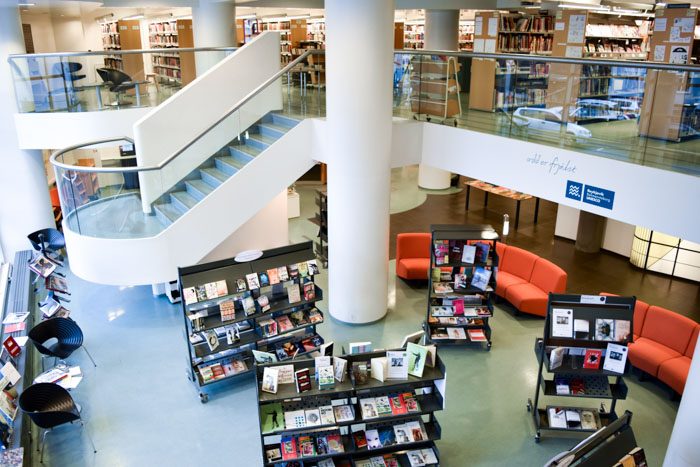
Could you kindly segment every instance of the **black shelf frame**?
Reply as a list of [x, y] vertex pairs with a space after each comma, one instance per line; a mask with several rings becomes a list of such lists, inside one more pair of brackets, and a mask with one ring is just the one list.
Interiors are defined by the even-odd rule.
[[[317, 302], [323, 299], [323, 291], [315, 283], [315, 275], [308, 275], [302, 279], [300, 275], [284, 283], [292, 281], [301, 288], [305, 282], [314, 283], [315, 297], [306, 301], [301, 290], [302, 300], [290, 304], [283, 283], [265, 286], [257, 289], [230, 293], [225, 296], [201, 301], [187, 305], [182, 301], [183, 317], [185, 325], [185, 338], [188, 349], [188, 377], [195, 386], [203, 403], [208, 401], [211, 386], [236, 380], [240, 377], [254, 373], [254, 361], [252, 350], [266, 350], [274, 344], [296, 339], [300, 340], [317, 335], [316, 326], [324, 321], [303, 324], [272, 336], [265, 336], [259, 323], [261, 319], [274, 318], [297, 311], [308, 311], [314, 309]], [[183, 289], [225, 279], [229, 291], [236, 290], [236, 281], [251, 273], [261, 273], [271, 269], [316, 259], [312, 241], [262, 251], [261, 257], [251, 261], [239, 262], [232, 258], [178, 269], [180, 293], [184, 298]], [[232, 326], [245, 321], [249, 323], [250, 328], [240, 331], [240, 340], [228, 345], [219, 335], [220, 343], [216, 349], [210, 350], [205, 340], [195, 343], [191, 343], [190, 336], [197, 334], [204, 336], [206, 332], [222, 327]], [[200, 366], [209, 366], [223, 360], [234, 358], [246, 362], [247, 370], [204, 382], [198, 370]], [[219, 303], [234, 299], [235, 319], [221, 321]], [[248, 292], [255, 301], [255, 312], [246, 315], [238, 299]], [[269, 298], [270, 308], [262, 312], [257, 300], [262, 294]], [[196, 326], [190, 316], [206, 309], [207, 315], [198, 319], [200, 325]], [[307, 356], [318, 348], [297, 354], [297, 357]]]
[[[574, 294], [557, 294], [549, 293], [543, 338], [536, 338], [534, 349], [539, 367], [534, 399], [528, 399], [527, 408], [531, 415], [535, 430], [535, 442], [540, 442], [542, 433], [577, 433], [586, 434], [595, 431], [576, 428], [558, 428], [550, 427], [547, 408], [539, 408], [540, 396], [606, 400], [610, 400], [610, 410], [606, 409], [605, 404], [601, 403], [598, 409], [558, 404], [555, 406], [567, 409], [581, 409], [594, 411], [600, 424], [597, 429], [606, 427], [618, 419], [615, 409], [617, 401], [626, 399], [628, 389], [622, 377], [629, 371], [630, 363], [628, 358], [625, 365], [625, 371], [621, 374], [603, 369], [605, 357], [601, 359], [598, 369], [583, 369], [583, 356], [565, 355], [560, 367], [551, 370], [547, 348], [562, 347], [584, 349], [605, 349], [610, 342], [626, 346], [632, 340], [633, 318], [636, 297], [582, 295]], [[564, 338], [551, 336], [552, 322], [552, 312], [554, 308], [572, 309], [573, 313], [570, 319], [585, 319], [593, 323], [598, 319], [612, 319], [629, 321], [630, 330], [629, 339], [624, 342], [601, 341], [585, 338]], [[583, 379], [584, 385], [593, 383], [606, 388], [605, 393], [573, 394], [557, 394], [554, 379], [546, 379], [545, 373]], [[615, 378], [612, 383], [609, 378]]]
[[[431, 226], [431, 243], [427, 309], [426, 319], [423, 323], [423, 328], [426, 333], [427, 342], [439, 346], [485, 347], [489, 351], [492, 346], [492, 331], [489, 321], [493, 316], [494, 310], [493, 304], [497, 277], [497, 269], [499, 261], [496, 246], [499, 236], [493, 227], [489, 225], [453, 225], [437, 224]], [[442, 300], [448, 297], [462, 295], [483, 295], [481, 303], [465, 303], [464, 307], [488, 308], [490, 315], [466, 316], [464, 318], [482, 319], [483, 325], [463, 324], [452, 324], [430, 323], [431, 307], [442, 305]], [[449, 293], [435, 293], [433, 289], [433, 277], [432, 272], [434, 268], [452, 268], [452, 278], [457, 273], [458, 269], [464, 267], [491, 267], [492, 273], [486, 291], [470, 286], [465, 289], [458, 289]], [[463, 245], [478, 241], [489, 244], [489, 252], [487, 260], [473, 263], [451, 262], [438, 265], [435, 256], [435, 242], [444, 240], [457, 241]], [[438, 339], [431, 338], [434, 328], [462, 328], [465, 332], [467, 339], [452, 339], [448, 338]], [[473, 341], [469, 339], [467, 329], [483, 329], [487, 341]]]
[[[292, 460], [306, 464], [329, 458], [336, 460], [346, 459], [352, 462], [362, 459], [391, 453], [397, 456], [401, 465], [409, 465], [406, 453], [411, 450], [432, 448], [439, 461], [440, 452], [434, 442], [441, 439], [442, 429], [434, 413], [443, 409], [445, 400], [444, 385], [440, 389], [438, 382], [446, 379], [446, 369], [444, 363], [436, 352], [436, 361], [434, 367], [425, 366], [423, 376], [419, 378], [409, 375], [408, 380], [387, 380], [383, 382], [369, 378], [366, 384], [357, 384], [352, 373], [352, 362], [368, 362], [368, 372], [370, 359], [386, 356], [385, 350], [357, 354], [347, 354], [339, 357], [348, 361], [343, 382], [336, 381], [333, 389], [320, 390], [314, 381], [311, 390], [298, 394], [294, 384], [279, 384], [276, 395], [261, 391], [261, 382], [265, 368], [293, 364], [295, 371], [306, 367], [313, 373], [315, 362], [311, 360], [298, 360], [255, 365], [255, 371], [263, 465], [271, 467], [280, 463]], [[331, 405], [332, 400], [341, 400], [346, 404], [352, 406], [355, 414], [355, 419], [328, 425], [319, 425], [310, 427], [285, 429], [262, 433], [263, 421], [260, 408], [273, 403], [290, 404], [290, 408], [315, 408], [322, 405]], [[345, 451], [341, 453], [331, 453], [280, 461], [268, 462], [266, 458], [266, 450], [278, 446], [282, 436], [289, 435], [298, 436], [308, 434], [319, 434], [324, 432], [340, 434]], [[385, 426], [393, 426], [396, 422], [405, 423], [409, 421], [420, 421], [427, 436], [425, 440], [411, 443], [396, 444], [375, 449], [357, 448], [353, 436], [353, 432]], [[376, 397], [404, 392], [413, 392], [419, 405], [421, 411], [410, 412], [363, 420], [359, 400], [368, 397]], [[421, 394], [416, 394], [416, 390], [420, 390]]]

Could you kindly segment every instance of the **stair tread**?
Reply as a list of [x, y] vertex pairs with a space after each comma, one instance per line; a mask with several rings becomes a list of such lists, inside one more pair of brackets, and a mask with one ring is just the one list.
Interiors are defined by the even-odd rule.
[[236, 169], [240, 169], [246, 165], [246, 164], [230, 156], [220, 156], [216, 158], [216, 159], [226, 164], [236, 168]]
[[206, 195], [213, 191], [213, 187], [202, 180], [200, 179], [196, 179], [198, 180], [189, 180], [184, 183], [186, 184], [190, 184], [193, 188], [202, 193]]
[[222, 182], [228, 179], [229, 176], [215, 167], [209, 167], [211, 168], [206, 168], [200, 169], [201, 171], [206, 173], [211, 176], [216, 178]]
[[172, 222], [176, 221], [180, 216], [183, 213], [174, 206], [170, 203], [165, 203], [163, 204], [156, 204], [154, 208], [163, 214]]
[[283, 122], [287, 120], [295, 123], [291, 124], [293, 125], [288, 125], [285, 123], [283, 123], [283, 126], [290, 128], [294, 127], [297, 124], [302, 120], [292, 117], [288, 115], [277, 113], [271, 113], [270, 116], [274, 119], [275, 117], [280, 118]]
[[196, 198], [195, 198], [190, 194], [185, 191], [177, 191], [171, 193], [171, 196], [175, 198], [187, 207], [188, 209], [193, 207], [197, 202]]
[[242, 144], [238, 144], [240, 145], [230, 145], [229, 147], [243, 152], [253, 157], [254, 157], [261, 153], [262, 151], [258, 148], [253, 147], [253, 146]]
[[289, 131], [292, 127], [281, 125], [271, 122], [261, 122], [257, 124], [259, 125], [258, 126], [264, 127], [279, 131], [283, 133], [285, 133]]
[[255, 133], [253, 134], [249, 134], [248, 140], [249, 139], [251, 139], [262, 143], [268, 145], [270, 145], [277, 141], [278, 138], [271, 137], [266, 135], [263, 135], [259, 133]]

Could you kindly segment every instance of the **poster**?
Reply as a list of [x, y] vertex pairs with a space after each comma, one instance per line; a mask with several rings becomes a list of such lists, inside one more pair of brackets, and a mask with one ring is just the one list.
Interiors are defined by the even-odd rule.
[[494, 39], [486, 39], [485, 42], [484, 48], [485, 48], [484, 52], [487, 53], [495, 53], [496, 51], [496, 40]]
[[565, 57], [570, 58], [582, 58], [582, 47], [580, 46], [567, 46], [566, 49], [565, 53]]
[[666, 46], [664, 45], [656, 45], [654, 48], [654, 52], [653, 61], [665, 61], [666, 50]]
[[473, 49], [475, 53], [483, 53], [484, 51], [484, 39], [474, 39], [474, 42]]
[[667, 19], [665, 18], [657, 18], [656, 20], [655, 18], [654, 28], [654, 32], [662, 32], [666, 31]]
[[584, 41], [586, 19], [586, 15], [571, 15], [569, 18], [569, 26], [567, 42], [570, 43], [583, 43]]
[[489, 18], [488, 23], [488, 36], [495, 36], [497, 35], [498, 27], [498, 18]]
[[552, 308], [552, 325], [551, 336], [556, 337], [573, 338], [573, 309], [564, 309]]
[[670, 59], [669, 63], [674, 64], [687, 64], [688, 60], [688, 46], [672, 46], [671, 51]]
[[681, 39], [681, 31], [679, 26], [674, 26], [670, 28], [670, 33], [669, 42], [683, 42]]
[[674, 26], [679, 27], [682, 33], [690, 33], [694, 32], [694, 25], [693, 18], [674, 18]]
[[565, 29], [565, 24], [563, 21], [559, 21], [555, 23], [555, 30], [561, 31]]
[[480, 16], [475, 18], [475, 31], [473, 35], [478, 36], [482, 35], [483, 25], [483, 17], [480, 17]]

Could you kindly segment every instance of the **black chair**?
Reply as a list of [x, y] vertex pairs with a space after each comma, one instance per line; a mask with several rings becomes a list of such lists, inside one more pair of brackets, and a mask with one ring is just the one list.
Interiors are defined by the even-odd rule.
[[[82, 347], [96, 368], [96, 363], [88, 351], [83, 344], [83, 335], [82, 331], [75, 321], [69, 318], [55, 317], [41, 322], [32, 328], [28, 333], [29, 338], [37, 349], [43, 356], [52, 357], [56, 360], [68, 358], [74, 351]], [[43, 358], [42, 360], [42, 370], [43, 368]]]
[[[26, 388], [19, 397], [19, 406], [40, 429], [42, 439], [40, 449], [37, 445], [37, 451], [41, 450], [41, 458], [39, 462], [43, 463], [43, 456], [46, 436], [54, 427], [78, 421], [84, 429], [85, 425], [80, 414], [80, 409], [66, 389], [56, 384], [50, 383], [37, 383]], [[95, 453], [97, 453], [93, 440], [86, 431], [89, 440]]]
[[108, 90], [117, 94], [116, 106], [120, 106], [126, 104], [121, 101], [120, 97], [125, 91], [136, 88], [137, 83], [133, 82], [131, 77], [122, 71], [114, 68], [98, 68], [96, 70], [98, 74], [105, 83], [109, 85]]
[[55, 259], [50, 256], [52, 253], [60, 263], [63, 259], [58, 250], [64, 249], [66, 245], [64, 235], [59, 231], [53, 228], [46, 228], [33, 232], [27, 236], [32, 246], [36, 251], [40, 252], [50, 259]]

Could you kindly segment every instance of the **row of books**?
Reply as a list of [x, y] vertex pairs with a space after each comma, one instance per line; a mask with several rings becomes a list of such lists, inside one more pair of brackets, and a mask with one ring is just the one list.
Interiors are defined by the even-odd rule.
[[[595, 318], [593, 321], [585, 318], [577, 318], [573, 309], [552, 308], [551, 331], [551, 337], [570, 338], [584, 340], [623, 342], [629, 341], [632, 337], [631, 330], [631, 324], [629, 320], [602, 318]], [[594, 324], [594, 332], [591, 332], [591, 324]]]
[[586, 24], [586, 36], [591, 37], [623, 38], [642, 38], [639, 26], [607, 24]]
[[318, 435], [282, 436], [279, 446], [269, 447], [265, 449], [267, 462], [271, 463], [283, 460], [292, 460], [331, 454], [338, 454], [346, 452], [342, 437], [339, 432], [334, 432]]
[[[319, 273], [320, 272], [316, 259], [311, 260], [276, 268], [271, 268], [266, 271], [258, 273], [254, 272], [246, 275], [245, 278], [239, 278], [235, 280], [235, 289], [229, 286], [227, 280], [221, 280], [193, 287], [188, 287], [183, 289], [183, 296], [187, 305], [228, 295], [230, 293], [238, 293], [255, 290], [265, 287], [282, 283], [299, 278], [305, 278]], [[234, 290], [236, 292], [228, 292]]]
[[224, 378], [247, 371], [248, 368], [244, 360], [233, 358], [212, 364], [200, 366], [198, 370], [203, 383]]
[[202, 332], [195, 332], [190, 337], [190, 342], [194, 345], [206, 341], [210, 351], [214, 351], [219, 347], [221, 339], [226, 339], [227, 345], [232, 345], [240, 340], [240, 333], [250, 330], [252, 327], [248, 321], [241, 321], [231, 325], [221, 326]]
[[436, 265], [455, 264], [481, 264], [487, 262], [490, 249], [490, 244], [485, 242], [477, 242], [473, 244], [468, 244], [464, 241], [454, 240], [439, 240], [434, 242], [433, 248]]
[[[410, 467], [419, 467], [438, 464], [438, 460], [432, 448], [428, 448], [426, 449], [406, 451], [406, 457], [408, 458]], [[385, 455], [372, 457], [367, 459], [363, 459], [355, 461], [355, 467], [400, 467], [400, 463], [395, 454], [386, 454]], [[330, 467], [328, 466], [321, 466], [319, 463], [319, 467]]]
[[354, 406], [344, 403], [345, 400], [331, 401], [331, 404], [303, 409], [285, 410], [282, 403], [263, 404], [260, 408], [262, 424], [261, 429], [263, 435], [288, 430], [292, 430], [322, 426], [331, 426], [341, 423], [353, 422], [356, 418]]
[[176, 19], [172, 21], [164, 22], [158, 22], [149, 24], [149, 33], [153, 34], [154, 33], [161, 33], [165, 32], [172, 33], [177, 33], [177, 24]]
[[582, 378], [574, 376], [558, 375], [554, 379], [555, 389], [557, 395], [586, 395], [590, 390], [587, 392], [585, 380]]
[[162, 65], [180, 67], [180, 58], [177, 56], [153, 56], [153, 65]]
[[601, 77], [642, 77], [646, 76], [646, 70], [642, 68], [623, 67], [604, 65], [584, 65], [581, 72], [582, 76]]
[[356, 431], [352, 434], [356, 449], [377, 449], [398, 444], [406, 444], [426, 441], [429, 439], [422, 422], [418, 420], [393, 425], [380, 427], [376, 429], [369, 429]]
[[500, 19], [500, 30], [503, 32], [551, 32], [554, 28], [554, 18], [551, 16], [528, 16], [520, 17], [503, 15]]
[[310, 310], [298, 310], [287, 315], [283, 315], [275, 318], [270, 318], [258, 321], [258, 325], [261, 326], [263, 337], [272, 337], [304, 325], [322, 323], [324, 318], [322, 313], [318, 309], [314, 308]]
[[174, 35], [168, 35], [157, 35], [149, 37], [149, 42], [151, 46], [178, 46], [178, 37]]
[[584, 409], [560, 407], [547, 407], [547, 411], [549, 426], [553, 428], [587, 430], [595, 431], [600, 427], [599, 418], [593, 409]]
[[538, 53], [551, 52], [553, 44], [553, 36], [541, 36], [525, 34], [508, 34], [498, 36], [498, 49], [503, 52], [526, 53]]
[[274, 352], [279, 361], [290, 359], [299, 354], [309, 352], [321, 346], [324, 342], [323, 338], [319, 335], [315, 334], [309, 337], [304, 337], [296, 341], [291, 341], [280, 344], [276, 344], [274, 348]]
[[404, 415], [410, 413], [418, 413], [422, 410], [414, 392], [405, 392], [404, 393], [359, 399], [359, 403], [361, 410], [361, 415], [363, 420], [367, 420], [400, 415]]
[[459, 325], [474, 324], [469, 322], [474, 317], [487, 317], [491, 316], [491, 311], [487, 306], [471, 307], [465, 307], [463, 301], [458, 299], [456, 300], [442, 299], [443, 302], [449, 301], [453, 305], [431, 306], [431, 318], [437, 318], [434, 322], [445, 324], [459, 324]]
[[591, 53], [602, 53], [639, 54], [646, 53], [648, 50], [644, 50], [640, 44], [624, 44], [617, 42], [590, 42], [586, 44], [586, 52]]
[[437, 327], [431, 329], [431, 339], [436, 340], [462, 340], [474, 342], [487, 342], [488, 340], [486, 335], [482, 329], [467, 329], [465, 333], [465, 328], [455, 327], [445, 327], [443, 328]]
[[496, 75], [503, 74], [516, 74], [527, 75], [527, 78], [546, 78], [549, 74], [549, 63], [533, 63], [529, 65], [521, 63], [518, 63], [514, 60], [506, 60], [504, 64], [499, 69], [498, 67]]
[[175, 79], [181, 79], [181, 72], [179, 69], [159, 68], [157, 74], [163, 76]]
[[102, 34], [117, 33], [118, 31], [118, 25], [116, 21], [112, 22], [106, 23], [102, 23], [100, 24], [101, 32]]
[[545, 101], [547, 94], [547, 89], [533, 88], [518, 88], [507, 91], [497, 91], [496, 96], [496, 108], [501, 109], [508, 108], [529, 107], [545, 105]]
[[121, 47], [120, 42], [120, 36], [118, 35], [103, 35], [102, 38], [103, 47], [104, 49], [115, 48], [119, 48]]
[[606, 349], [597, 349], [573, 347], [555, 347], [550, 350], [550, 361], [549, 370], [555, 370], [563, 365], [564, 357], [568, 355], [570, 358], [570, 366], [577, 369], [579, 366], [584, 369], [597, 370], [601, 368], [601, 361], [603, 370], [620, 374], [624, 373], [626, 364], [628, 349], [627, 347], [619, 344], [609, 343]]
[[[490, 290], [489, 283], [492, 273], [491, 269], [478, 266], [473, 269], [470, 281], [469, 279], [469, 274], [461, 273], [454, 274], [453, 282], [433, 282], [433, 290], [435, 294], [448, 294], [453, 293], [456, 291], [465, 291], [470, 289], [470, 286], [479, 290], [485, 291]], [[442, 273], [440, 279], [443, 280]], [[452, 276], [450, 273], [450, 279]]]

